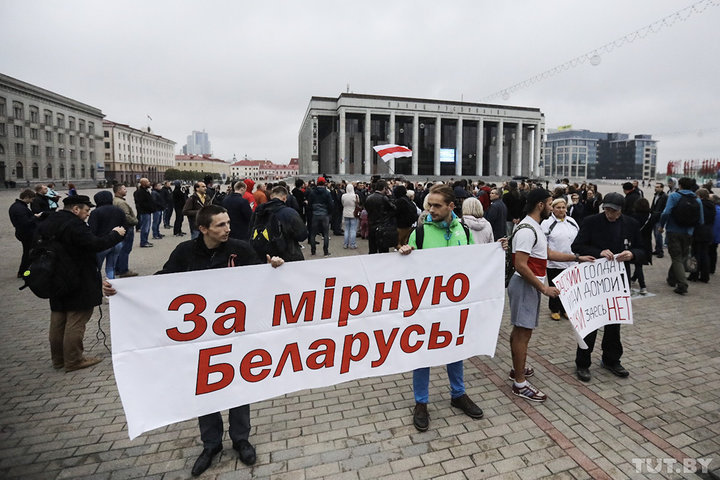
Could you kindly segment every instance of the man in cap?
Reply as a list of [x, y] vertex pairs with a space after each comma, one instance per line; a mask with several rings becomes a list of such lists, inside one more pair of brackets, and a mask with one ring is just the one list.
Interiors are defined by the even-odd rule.
[[122, 240], [126, 232], [125, 228], [121, 226], [113, 228], [107, 235], [100, 237], [94, 235], [86, 223], [92, 204], [87, 196], [83, 195], [67, 196], [63, 201], [64, 208], [49, 215], [47, 219], [38, 226], [38, 234], [43, 238], [55, 237], [64, 247], [57, 253], [68, 257], [62, 264], [73, 264], [75, 272], [68, 272], [68, 281], [77, 282], [68, 293], [49, 297], [51, 312], [49, 335], [51, 355], [53, 367], [67, 372], [89, 367], [100, 362], [101, 358], [87, 357], [83, 355], [83, 340], [86, 326], [96, 306], [102, 303], [101, 276], [97, 266], [96, 254], [112, 247]]
[[[647, 255], [640, 233], [640, 226], [635, 219], [621, 212], [626, 201], [621, 194], [613, 192], [605, 195], [601, 213], [585, 218], [571, 247], [573, 252], [626, 263], [626, 271], [630, 271], [629, 262], [644, 263]], [[621, 365], [620, 361], [623, 351], [620, 336], [620, 324], [605, 325], [602, 343], [602, 366], [618, 377], [624, 378], [629, 376], [629, 372]], [[589, 349], [576, 348], [576, 360], [577, 376], [581, 381], [588, 382], [591, 378], [589, 368], [591, 364], [591, 357], [597, 334], [597, 329], [583, 338]]]
[[527, 377], [534, 376], [534, 369], [526, 364], [528, 344], [534, 330], [539, 324], [539, 311], [541, 294], [553, 298], [559, 295], [557, 287], [545, 285], [547, 266], [547, 260], [585, 262], [594, 260], [594, 256], [580, 256], [576, 253], [557, 252], [548, 248], [547, 240], [540, 223], [551, 216], [551, 194], [547, 189], [540, 188], [529, 191], [526, 199], [525, 210], [527, 214], [515, 227], [511, 237], [511, 248], [515, 272], [508, 285], [508, 294], [513, 328], [510, 338], [510, 342], [513, 366], [508, 377], [513, 380], [512, 393], [528, 400], [541, 403], [547, 399], [546, 395], [527, 381]]

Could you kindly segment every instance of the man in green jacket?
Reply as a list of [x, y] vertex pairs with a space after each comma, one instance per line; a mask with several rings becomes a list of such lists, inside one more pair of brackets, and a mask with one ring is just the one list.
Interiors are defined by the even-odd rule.
[[[428, 206], [429, 214], [421, 219], [425, 222], [411, 233], [408, 244], [401, 247], [399, 252], [405, 255], [410, 254], [415, 248], [433, 248], [468, 245], [474, 243], [472, 235], [464, 226], [453, 212], [455, 205], [455, 197], [453, 189], [448, 185], [435, 185], [430, 190], [428, 197]], [[483, 412], [468, 396], [465, 392], [463, 373], [463, 360], [446, 365], [451, 389], [451, 405], [462, 410], [466, 414], [472, 418], [477, 419], [482, 418]], [[416, 404], [413, 415], [413, 423], [417, 430], [426, 431], [429, 426], [429, 417], [427, 406], [429, 395], [429, 367], [413, 370], [413, 387]], [[422, 242], [417, 237], [418, 229], [422, 229]]]

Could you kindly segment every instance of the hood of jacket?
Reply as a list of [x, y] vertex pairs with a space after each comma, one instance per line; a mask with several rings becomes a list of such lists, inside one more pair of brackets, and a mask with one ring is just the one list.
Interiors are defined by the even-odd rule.
[[472, 230], [479, 231], [488, 230], [492, 230], [491, 224], [484, 218], [480, 218], [469, 215], [464, 215], [461, 220]]
[[95, 202], [98, 207], [105, 205], [112, 205], [113, 201], [113, 195], [109, 190], [104, 190], [97, 193], [93, 197]]

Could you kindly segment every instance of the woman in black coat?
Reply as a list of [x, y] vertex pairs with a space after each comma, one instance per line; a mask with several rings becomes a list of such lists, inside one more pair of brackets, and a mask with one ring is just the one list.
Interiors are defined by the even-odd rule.
[[[651, 244], [651, 240], [653, 228], [652, 217], [648, 200], [644, 198], [640, 198], [634, 202], [634, 213], [630, 214], [640, 225], [640, 234], [642, 245], [646, 252], [652, 251]], [[647, 255], [643, 261], [634, 261], [635, 269], [630, 279], [631, 283], [635, 281], [639, 281], [640, 292], [643, 296], [647, 292], [643, 269], [643, 265], [652, 264], [652, 255]]]

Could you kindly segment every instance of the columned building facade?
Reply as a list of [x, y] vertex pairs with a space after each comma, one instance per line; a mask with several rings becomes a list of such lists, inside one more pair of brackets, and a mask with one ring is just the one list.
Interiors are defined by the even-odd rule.
[[141, 178], [145, 177], [154, 182], [163, 181], [166, 169], [175, 168], [175, 155], [174, 150], [176, 142], [157, 135], [149, 131], [137, 129], [127, 125], [105, 120], [102, 124], [103, 128], [104, 160], [106, 179], [111, 182], [134, 184]]
[[99, 109], [5, 75], [0, 74], [0, 182], [62, 183], [84, 181], [98, 181], [104, 179], [102, 131], [103, 112]]
[[[538, 108], [506, 106], [449, 101], [343, 93], [337, 98], [312, 96], [299, 133], [299, 174], [375, 175], [470, 176], [534, 176], [540, 173], [544, 127], [544, 116]], [[406, 146], [412, 150], [412, 157], [396, 159], [386, 163], [372, 150], [374, 146], [388, 143]]]

